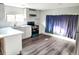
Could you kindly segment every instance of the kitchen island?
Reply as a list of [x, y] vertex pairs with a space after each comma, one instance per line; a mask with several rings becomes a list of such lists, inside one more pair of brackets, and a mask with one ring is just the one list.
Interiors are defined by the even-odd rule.
[[7, 28], [0, 28], [0, 38], [1, 38], [3, 39], [0, 39], [1, 43], [1, 50], [3, 55], [15, 55], [20, 53], [22, 49], [22, 36], [23, 32], [18, 30], [16, 30], [10, 27], [5, 27]]

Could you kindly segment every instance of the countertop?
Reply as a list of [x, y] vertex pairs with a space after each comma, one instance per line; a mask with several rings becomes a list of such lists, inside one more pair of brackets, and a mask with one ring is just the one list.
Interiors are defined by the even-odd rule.
[[18, 26], [12, 27], [16, 29], [17, 28], [21, 28], [28, 27], [32, 27], [29, 25], [21, 25], [23, 26]]
[[23, 32], [12, 28], [10, 27], [6, 27], [4, 28], [0, 28], [0, 38], [3, 38], [9, 36], [18, 34], [22, 34]]

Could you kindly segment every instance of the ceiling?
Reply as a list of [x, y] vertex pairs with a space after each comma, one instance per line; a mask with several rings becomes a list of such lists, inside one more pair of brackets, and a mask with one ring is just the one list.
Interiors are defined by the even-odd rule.
[[17, 3], [17, 4], [10, 3], [6, 4], [8, 3], [3, 3], [6, 5], [19, 7], [24, 8], [30, 8], [42, 10], [46, 10], [59, 8], [71, 7], [75, 6], [79, 6], [79, 3], [27, 3], [21, 4]]

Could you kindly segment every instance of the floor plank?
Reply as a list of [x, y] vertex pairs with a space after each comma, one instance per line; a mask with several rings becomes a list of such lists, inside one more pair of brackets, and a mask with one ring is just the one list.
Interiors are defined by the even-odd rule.
[[60, 38], [53, 37], [46, 35], [42, 34], [38, 36], [37, 37], [25, 39], [23, 41], [23, 45], [22, 43], [23, 47], [22, 54], [25, 55], [74, 55], [75, 45], [75, 44], [69, 41], [58, 39]]

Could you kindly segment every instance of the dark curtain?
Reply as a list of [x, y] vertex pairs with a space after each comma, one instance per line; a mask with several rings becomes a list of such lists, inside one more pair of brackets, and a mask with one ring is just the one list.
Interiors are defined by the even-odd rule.
[[75, 38], [75, 35], [77, 27], [78, 16], [76, 15], [54, 15], [56, 16], [51, 15], [47, 15], [46, 18], [46, 27], [45, 31], [49, 33], [51, 33], [61, 35], [71, 38]]

